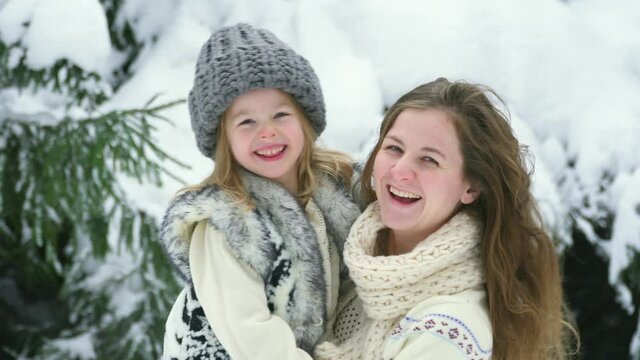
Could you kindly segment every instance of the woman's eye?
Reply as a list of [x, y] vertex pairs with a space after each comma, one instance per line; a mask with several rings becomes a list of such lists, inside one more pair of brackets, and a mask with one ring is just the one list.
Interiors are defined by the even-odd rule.
[[402, 152], [402, 149], [395, 145], [388, 145], [384, 147], [385, 150], [393, 152]]
[[434, 159], [434, 158], [427, 156], [425, 157], [422, 158], [422, 159], [425, 163], [437, 166], [439, 165], [439, 162]]

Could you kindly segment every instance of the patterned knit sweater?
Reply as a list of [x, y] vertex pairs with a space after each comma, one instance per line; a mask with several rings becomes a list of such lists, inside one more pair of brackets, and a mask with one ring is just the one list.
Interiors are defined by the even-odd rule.
[[317, 359], [489, 359], [491, 355], [492, 338], [485, 293], [483, 271], [479, 252], [480, 226], [472, 217], [463, 212], [457, 214], [437, 231], [421, 242], [409, 253], [396, 256], [372, 256], [377, 234], [384, 226], [381, 221], [378, 202], [369, 206], [354, 224], [345, 245], [344, 258], [354, 282], [357, 296], [345, 296], [339, 305], [340, 314], [334, 328], [336, 340], [320, 344], [314, 353]]

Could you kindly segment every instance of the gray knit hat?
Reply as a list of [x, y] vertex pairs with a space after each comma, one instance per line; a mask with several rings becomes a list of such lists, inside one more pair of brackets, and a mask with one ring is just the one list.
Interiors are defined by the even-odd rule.
[[195, 79], [188, 100], [192, 126], [199, 150], [207, 157], [213, 158], [216, 145], [216, 135], [222, 115], [234, 98], [252, 89], [259, 88], [278, 88], [293, 96], [305, 113], [316, 133], [320, 135], [326, 126], [324, 101], [318, 78], [307, 60], [297, 53], [267, 30], [255, 28], [248, 24], [242, 23], [222, 28], [213, 34], [201, 49], [196, 66]]

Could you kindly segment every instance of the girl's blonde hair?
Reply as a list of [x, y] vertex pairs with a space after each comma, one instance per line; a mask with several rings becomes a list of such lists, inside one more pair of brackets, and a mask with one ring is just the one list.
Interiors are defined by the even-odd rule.
[[492, 360], [513, 360], [565, 359], [573, 354], [571, 341], [578, 338], [575, 328], [568, 319], [563, 300], [559, 263], [552, 240], [541, 226], [542, 222], [530, 189], [531, 178], [526, 165], [527, 149], [519, 144], [505, 115], [493, 105], [486, 95], [490, 94], [501, 100], [491, 89], [462, 82], [450, 82], [443, 78], [418, 87], [401, 97], [387, 112], [381, 126], [379, 139], [368, 159], [362, 174], [362, 197], [367, 204], [377, 198], [370, 181], [376, 156], [386, 135], [401, 112], [407, 109], [439, 109], [447, 113], [455, 126], [463, 159], [463, 173], [481, 194], [474, 202], [463, 207], [481, 220], [484, 225], [481, 244], [481, 254], [485, 272], [487, 297], [494, 341]]
[[[297, 169], [298, 193], [293, 195], [297, 197], [301, 204], [306, 204], [319, 184], [319, 176], [326, 175], [338, 182], [342, 182], [349, 188], [353, 172], [352, 161], [349, 156], [341, 152], [320, 148], [315, 145], [317, 135], [307, 117], [293, 97], [287, 94], [294, 106], [303, 131], [304, 141], [303, 148], [296, 164]], [[233, 155], [226, 131], [227, 124], [225, 111], [221, 117], [220, 126], [216, 134], [217, 142], [214, 160], [215, 166], [212, 174], [197, 185], [184, 188], [180, 192], [196, 190], [207, 185], [215, 185], [229, 193], [239, 203], [253, 208], [253, 203], [241, 179], [239, 170], [244, 168], [237, 161]]]

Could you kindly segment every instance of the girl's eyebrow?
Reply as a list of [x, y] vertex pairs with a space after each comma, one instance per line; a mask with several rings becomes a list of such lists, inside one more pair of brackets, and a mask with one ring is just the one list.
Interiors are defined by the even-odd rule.
[[286, 101], [284, 101], [280, 103], [274, 108], [279, 109], [285, 108], [289, 109], [293, 109], [294, 107], [294, 105]]
[[[442, 157], [442, 158], [446, 159], [447, 157], [443, 152], [436, 148], [428, 146], [424, 146], [419, 150], [426, 152], [430, 152], [435, 153]], [[403, 146], [404, 146], [404, 144], [401, 139], [396, 136], [392, 135], [387, 135], [387, 137]]]

